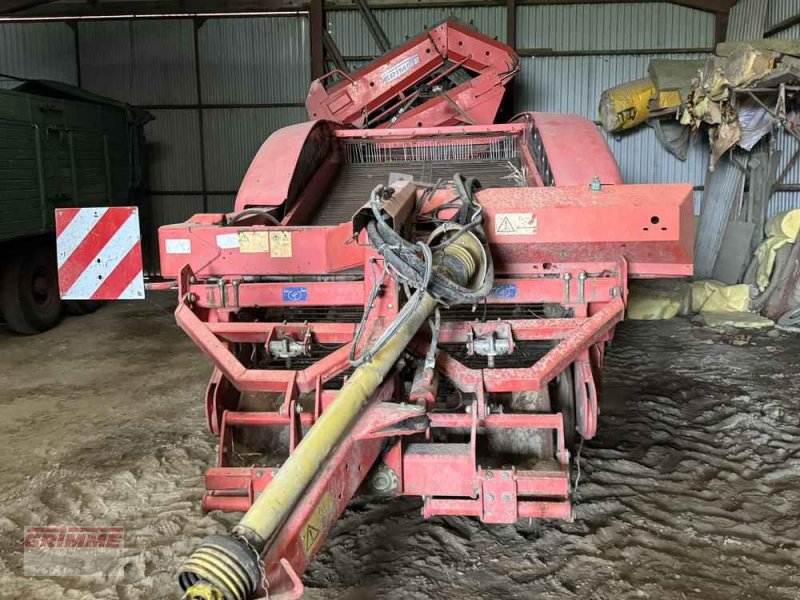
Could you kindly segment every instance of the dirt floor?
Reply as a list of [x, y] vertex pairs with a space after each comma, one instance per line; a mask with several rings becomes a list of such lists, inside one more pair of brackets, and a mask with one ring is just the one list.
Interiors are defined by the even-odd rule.
[[[800, 336], [788, 334], [719, 335], [680, 319], [669, 322], [624, 323], [607, 360], [599, 435], [582, 449], [575, 522], [533, 523], [531, 527], [485, 526], [466, 518], [422, 520], [417, 501], [354, 501], [305, 577], [309, 598], [393, 598], [400, 599], [555, 598], [754, 599], [800, 598]], [[199, 513], [203, 471], [214, 460], [214, 440], [205, 430], [201, 397], [211, 368], [175, 324], [165, 301], [111, 305], [90, 316], [70, 318], [53, 332], [23, 339], [0, 328], [0, 435], [3, 451], [0, 466], [0, 598], [100, 598], [141, 599], [178, 598], [174, 569], [205, 534], [224, 531], [234, 516]], [[114, 525], [126, 527], [124, 577], [28, 578], [22, 576], [22, 529], [23, 525]]]

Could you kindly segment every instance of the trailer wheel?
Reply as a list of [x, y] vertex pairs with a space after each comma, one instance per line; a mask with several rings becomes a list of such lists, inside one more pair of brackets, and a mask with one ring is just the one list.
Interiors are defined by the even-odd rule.
[[92, 300], [68, 301], [64, 301], [68, 314], [78, 316], [90, 314], [96, 311], [105, 304], [103, 301]]
[[61, 320], [63, 307], [59, 294], [57, 268], [55, 260], [55, 252], [51, 246], [43, 246], [26, 253], [11, 257], [0, 274], [0, 308], [9, 328], [16, 332], [29, 335], [45, 331], [55, 326]]
[[576, 445], [577, 437], [576, 395], [575, 391], [573, 365], [569, 365], [550, 385], [550, 394], [554, 412], [561, 412], [563, 417], [565, 440], [565, 445], [572, 455]]

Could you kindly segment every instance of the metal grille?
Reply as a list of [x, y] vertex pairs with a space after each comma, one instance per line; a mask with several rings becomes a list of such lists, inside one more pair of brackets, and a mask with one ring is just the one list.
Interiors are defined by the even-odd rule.
[[290, 323], [316, 322], [355, 323], [360, 322], [364, 311], [363, 307], [323, 306], [300, 307], [289, 306], [285, 307], [273, 307], [266, 309], [259, 316], [259, 320], [264, 322], [279, 323], [285, 322]]
[[533, 303], [529, 304], [509, 304], [487, 305], [479, 304], [474, 308], [470, 305], [460, 305], [441, 310], [441, 318], [443, 322], [464, 321], [484, 321], [534, 319], [547, 317], [547, 305], [542, 303]]
[[515, 136], [505, 135], [488, 139], [472, 140], [468, 138], [440, 138], [424, 142], [419, 140], [399, 141], [348, 140], [343, 144], [345, 160], [348, 164], [372, 164], [387, 163], [464, 161], [481, 160], [514, 160], [518, 158], [518, 142]]
[[545, 186], [554, 186], [554, 181], [552, 173], [541, 136], [537, 128], [532, 127], [531, 149], [537, 169]]

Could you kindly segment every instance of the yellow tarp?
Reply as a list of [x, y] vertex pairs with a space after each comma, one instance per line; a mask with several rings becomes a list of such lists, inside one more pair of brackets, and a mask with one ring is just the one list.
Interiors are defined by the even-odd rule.
[[768, 286], [774, 266], [778, 249], [788, 244], [796, 242], [800, 233], [800, 210], [793, 210], [770, 217], [765, 226], [765, 232], [768, 236], [756, 250], [754, 255], [758, 263], [758, 268], [756, 274], [756, 284], [760, 291], [764, 291]]
[[725, 286], [715, 290], [703, 304], [700, 310], [701, 313], [722, 313], [745, 312], [749, 310], [750, 304], [750, 286], [746, 284]]
[[626, 318], [632, 320], [661, 320], [670, 319], [676, 316], [689, 314], [691, 307], [691, 290], [689, 286], [681, 282], [677, 282], [675, 286], [667, 289], [663, 288], [653, 288], [633, 287], [630, 291], [626, 311]]
[[778, 214], [770, 218], [765, 225], [765, 233], [769, 236], [781, 236], [789, 239], [792, 243], [796, 241], [800, 230], [800, 209]]
[[624, 83], [604, 91], [601, 96], [599, 108], [601, 122], [606, 131], [612, 132], [629, 129], [644, 122], [649, 116], [649, 102], [656, 92], [655, 88], [649, 77], [630, 82]]
[[757, 249], [754, 254], [758, 262], [758, 268], [756, 274], [756, 284], [762, 293], [768, 286], [776, 259], [777, 251], [782, 247], [793, 242], [791, 239], [781, 236], [771, 236], [766, 239]]
[[677, 90], [668, 90], [664, 91], [660, 91], [656, 96], [656, 105], [658, 109], [677, 108], [681, 106], [681, 93]]
[[715, 280], [702, 280], [700, 281], [696, 281], [691, 284], [691, 310], [694, 312], [699, 312], [708, 299], [716, 292], [726, 286], [726, 284]]

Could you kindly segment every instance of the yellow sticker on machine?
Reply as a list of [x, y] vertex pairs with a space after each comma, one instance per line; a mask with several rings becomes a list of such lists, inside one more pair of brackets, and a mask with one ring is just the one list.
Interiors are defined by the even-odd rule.
[[292, 233], [288, 231], [271, 231], [269, 234], [269, 238], [272, 258], [292, 258]]
[[263, 231], [238, 231], [239, 252], [244, 253], [267, 253], [270, 249], [270, 241], [268, 233]]
[[538, 228], [538, 218], [532, 213], [498, 213], [494, 219], [494, 229], [496, 235], [536, 235]]
[[336, 513], [335, 506], [331, 492], [326, 492], [322, 497], [320, 502], [308, 521], [303, 527], [300, 534], [300, 540], [303, 551], [307, 557], [312, 556], [315, 546], [319, 544], [325, 536], [325, 533], [336, 518]]

